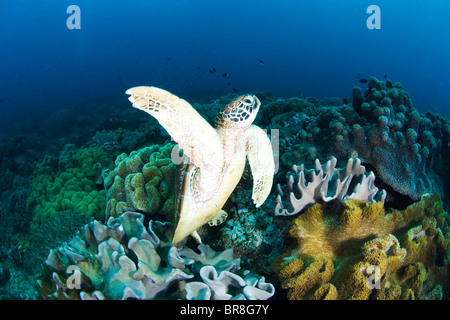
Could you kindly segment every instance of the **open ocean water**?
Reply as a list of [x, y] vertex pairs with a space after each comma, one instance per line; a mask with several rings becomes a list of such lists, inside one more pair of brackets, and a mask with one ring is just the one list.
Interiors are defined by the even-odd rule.
[[[389, 79], [401, 82], [410, 95], [415, 107], [421, 112], [429, 111], [448, 114], [447, 89], [450, 85], [448, 59], [450, 51], [450, 44], [447, 38], [446, 14], [450, 4], [443, 0], [430, 2], [416, 1], [305, 1], [210, 1], [204, 0], [182, 1], [75, 1], [41, 1], [37, 2], [4, 0], [0, 13], [0, 89], [2, 93], [0, 107], [2, 113], [12, 110], [40, 109], [51, 112], [69, 105], [109, 99], [120, 101], [125, 99], [124, 92], [128, 87], [144, 84], [159, 86], [183, 97], [201, 101], [219, 97], [234, 90], [257, 91], [271, 90], [276, 96], [350, 97], [352, 86], [360, 85], [359, 79], [374, 76], [381, 80], [386, 74]], [[371, 4], [380, 7], [380, 29], [369, 29], [366, 24], [371, 15], [366, 12]], [[71, 16], [76, 12], [66, 10], [72, 5], [79, 7], [79, 18]], [[67, 22], [80, 29], [68, 29]]]

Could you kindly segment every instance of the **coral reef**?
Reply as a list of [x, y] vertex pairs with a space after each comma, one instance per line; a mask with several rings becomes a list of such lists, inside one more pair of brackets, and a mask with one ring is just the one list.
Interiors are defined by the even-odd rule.
[[15, 136], [6, 138], [0, 140], [0, 194], [5, 191], [12, 190], [19, 188], [23, 188], [29, 184], [29, 175], [31, 175], [34, 169], [34, 164], [42, 157], [42, 153], [48, 151], [47, 147], [48, 147], [47, 143], [34, 136]]
[[26, 209], [26, 202], [28, 195], [28, 190], [22, 187], [18, 187], [16, 190], [9, 192], [6, 191], [1, 193], [0, 200], [0, 256], [12, 246], [26, 236], [29, 231], [30, 221]]
[[240, 257], [243, 265], [247, 266], [251, 266], [260, 273], [271, 274], [270, 263], [274, 258], [280, 254], [283, 243], [283, 230], [280, 226], [281, 222], [270, 214], [267, 213], [267, 209], [252, 208], [248, 211], [244, 211], [233, 213], [226, 222], [217, 227], [212, 227], [210, 232], [219, 233], [221, 238], [216, 242], [223, 247], [232, 247], [236, 257]]
[[[8, 135], [0, 140], [0, 299], [244, 299], [381, 299], [446, 299], [450, 298], [449, 263], [449, 217], [443, 208], [450, 210], [450, 118], [429, 112], [421, 114], [415, 109], [408, 94], [399, 83], [371, 77], [366, 88], [353, 87], [352, 99], [276, 98], [269, 92], [257, 94], [261, 101], [260, 114], [254, 123], [262, 128], [279, 129], [280, 167], [275, 179], [281, 199], [272, 194], [259, 209], [251, 203], [252, 181], [248, 165], [240, 182], [216, 219], [198, 230], [205, 245], [198, 245], [190, 238], [177, 249], [170, 244], [174, 229], [170, 224], [156, 221], [172, 221], [176, 167], [171, 161], [172, 145], [168, 133], [151, 117], [144, 119], [139, 111], [131, 109], [124, 115], [122, 103], [91, 104], [87, 107], [73, 106], [72, 110], [55, 113], [36, 124], [36, 117], [42, 118], [42, 109], [26, 119], [17, 117], [3, 130]], [[232, 94], [213, 100], [209, 99], [192, 105], [212, 126], [219, 111], [237, 95]], [[358, 184], [365, 187], [364, 201], [348, 200]], [[272, 209], [278, 204], [277, 213], [302, 213], [297, 216], [275, 216]], [[41, 285], [38, 291], [35, 284], [38, 277]], [[357, 176], [362, 167], [368, 171]], [[388, 191], [385, 200], [381, 189]], [[21, 131], [26, 134], [11, 136]]]
[[106, 170], [112, 168], [112, 161], [104, 151], [100, 148], [85, 148], [78, 151], [70, 156], [65, 170], [61, 171], [45, 160], [37, 165], [35, 171], [30, 194], [27, 200], [27, 210], [32, 216], [33, 223], [31, 228], [36, 229], [44, 221], [62, 211], [71, 210], [87, 214], [99, 220], [104, 220], [104, 215], [106, 203], [105, 199], [106, 193], [103, 187], [103, 176]]
[[148, 141], [159, 141], [160, 132], [154, 122], [148, 121], [145, 124], [141, 125], [139, 129], [133, 131], [122, 128], [118, 128], [112, 131], [103, 130], [96, 133], [88, 142], [89, 147], [100, 147], [115, 158], [122, 153], [129, 153], [133, 151], [142, 148], [148, 144]]
[[[295, 175], [290, 174], [288, 180], [288, 185], [284, 188], [286, 193], [289, 192], [289, 201], [294, 210], [290, 211], [284, 207], [282, 199], [284, 193], [279, 183], [277, 186], [278, 191], [277, 202], [275, 209], [276, 215], [292, 215], [301, 211], [306, 207], [319, 201], [325, 202], [329, 202], [333, 200], [343, 201], [351, 199], [356, 199], [371, 202], [379, 202], [383, 204], [386, 197], [386, 190], [381, 191], [374, 185], [375, 177], [374, 172], [367, 173], [360, 159], [349, 159], [345, 168], [337, 169], [336, 167], [337, 159], [334, 157], [323, 165], [316, 158], [315, 169], [308, 170], [304, 168], [304, 165], [298, 166], [294, 165], [293, 168]], [[296, 186], [298, 190], [294, 190], [294, 182], [297, 181]], [[299, 198], [295, 197], [299, 190]]]
[[216, 252], [206, 245], [200, 244], [197, 252], [187, 247], [176, 248], [171, 245], [173, 230], [171, 224], [150, 220], [148, 227], [144, 226], [144, 215], [139, 213], [126, 212], [116, 218], [110, 217], [106, 225], [94, 221], [84, 227], [74, 239], [55, 250], [51, 251], [46, 262], [45, 273], [38, 283], [42, 297], [49, 299], [218, 299], [269, 299], [274, 293], [274, 287], [263, 278], [245, 271], [242, 277], [233, 270], [240, 268], [238, 259], [233, 258], [232, 250]]
[[34, 286], [36, 279], [41, 274], [41, 266], [47, 258], [49, 250], [59, 246], [65, 241], [69, 241], [78, 230], [93, 219], [85, 214], [68, 211], [64, 211], [46, 219], [34, 233], [30, 234], [20, 234], [20, 238], [6, 250], [1, 258], [0, 268], [4, 270], [10, 275], [8, 283], [4, 284], [8, 291], [9, 298], [20, 299], [35, 299], [36, 294]]
[[71, 211], [63, 211], [54, 216], [47, 219], [40, 225], [39, 229], [30, 235], [27, 245], [21, 257], [22, 268], [29, 274], [33, 274], [37, 275], [41, 272], [41, 268], [36, 268], [37, 265], [43, 264], [47, 257], [50, 250], [59, 246], [64, 242], [69, 241], [78, 230], [85, 225], [93, 220], [93, 217], [87, 215], [82, 213]]
[[270, 264], [276, 257], [280, 255], [283, 249], [283, 234], [287, 229], [287, 225], [285, 221], [273, 215], [272, 211], [274, 198], [271, 195], [262, 206], [257, 208], [250, 200], [252, 193], [252, 182], [250, 170], [244, 170], [243, 178], [231, 195], [224, 206], [223, 211], [227, 213], [226, 218], [223, 214], [221, 223], [205, 225], [197, 230], [203, 242], [209, 244], [216, 250], [222, 250], [225, 248], [233, 248], [234, 257], [240, 258], [242, 268], [250, 268], [269, 278], [274, 277], [271, 269]]
[[271, 264], [281, 280], [281, 288], [288, 289], [287, 298], [293, 299], [441, 299], [443, 295], [443, 287], [449, 268], [450, 229], [447, 212], [443, 211], [442, 200], [438, 194], [426, 194], [418, 201], [402, 211], [394, 210], [387, 213], [381, 203], [370, 203], [357, 200], [346, 200], [341, 214], [327, 208], [327, 204], [316, 203], [293, 221], [289, 234], [296, 241], [291, 247]]
[[174, 207], [176, 166], [171, 159], [171, 154], [174, 144], [169, 143], [163, 146], [155, 145], [131, 152], [128, 156], [124, 152], [115, 159], [115, 169], [109, 172], [105, 179], [104, 183], [106, 191], [106, 217], [116, 217], [127, 211], [135, 211], [153, 215], [157, 213], [165, 217], [165, 219], [171, 221], [171, 217]]
[[[306, 166], [311, 166], [316, 158], [325, 159], [335, 156], [340, 166], [350, 158], [360, 158], [364, 164], [370, 164], [378, 178], [398, 192], [417, 201], [421, 195], [430, 192], [439, 192], [445, 199], [449, 193], [448, 184], [448, 171], [450, 167], [448, 157], [450, 150], [450, 121], [444, 117], [430, 113], [420, 114], [413, 106], [408, 94], [399, 83], [393, 83], [389, 80], [380, 81], [371, 76], [365, 93], [358, 87], [353, 88], [353, 104], [344, 104], [332, 106], [310, 100], [302, 103], [295, 103], [289, 100], [278, 100], [264, 107], [262, 112], [267, 112], [265, 119], [273, 119], [269, 127], [280, 129], [281, 172], [290, 170], [288, 164], [304, 162]], [[309, 111], [314, 107], [314, 112]], [[275, 110], [281, 110], [281, 114]]]

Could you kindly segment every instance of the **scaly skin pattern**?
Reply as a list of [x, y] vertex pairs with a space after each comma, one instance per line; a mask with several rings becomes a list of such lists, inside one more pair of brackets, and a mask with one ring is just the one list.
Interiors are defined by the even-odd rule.
[[177, 244], [216, 216], [219, 212], [241, 179], [247, 157], [249, 161], [254, 179], [253, 193], [252, 198], [256, 206], [260, 206], [264, 202], [271, 190], [274, 171], [274, 164], [271, 144], [269, 138], [259, 127], [251, 125], [255, 118], [259, 109], [260, 103], [257, 97], [253, 95], [245, 95], [238, 98], [223, 108], [217, 116], [214, 129], [194, 110], [190, 104], [164, 90], [153, 87], [134, 87], [125, 92], [130, 95], [129, 99], [135, 107], [144, 111], [156, 118], [183, 150], [193, 164], [185, 174], [183, 187], [178, 196], [180, 200], [178, 215], [179, 219], [172, 244]]

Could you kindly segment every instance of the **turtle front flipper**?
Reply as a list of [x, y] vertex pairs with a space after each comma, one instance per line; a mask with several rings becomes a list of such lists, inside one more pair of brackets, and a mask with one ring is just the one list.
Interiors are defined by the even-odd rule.
[[271, 190], [273, 182], [273, 177], [275, 169], [272, 146], [269, 138], [265, 132], [255, 125], [251, 125], [245, 132], [246, 140], [246, 153], [250, 166], [253, 178], [253, 186], [252, 199], [257, 208], [261, 206], [265, 201]]
[[184, 154], [188, 156], [191, 162], [196, 166], [200, 168], [200, 176], [201, 182], [199, 191], [205, 200], [216, 192], [218, 178], [221, 174], [223, 159], [223, 150], [221, 141], [215, 129], [186, 101], [160, 88], [140, 86], [128, 89], [125, 93], [131, 95], [129, 98], [135, 108], [145, 111], [158, 120], [158, 121], [183, 150]]

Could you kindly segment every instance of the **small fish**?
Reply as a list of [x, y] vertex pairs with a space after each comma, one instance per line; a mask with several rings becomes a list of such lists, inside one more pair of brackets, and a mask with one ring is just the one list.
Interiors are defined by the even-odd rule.
[[228, 73], [223, 73], [222, 77], [228, 77]]
[[342, 101], [344, 104], [348, 104], [348, 100], [345, 98], [343, 98]]
[[236, 93], [238, 92], [238, 89], [236, 88], [231, 89]]
[[265, 63], [263, 60], [259, 59], [258, 62], [262, 65], [266, 64]]
[[246, 87], [244, 87], [240, 90], [245, 91], [246, 89]]
[[197, 70], [200, 70], [200, 68], [201, 67], [197, 66]]
[[231, 85], [231, 82], [227, 82], [227, 85]]
[[367, 79], [362, 78], [361, 80], [360, 78], [360, 83], [367, 83]]
[[384, 79], [387, 79], [387, 74], [385, 74], [384, 77]]

